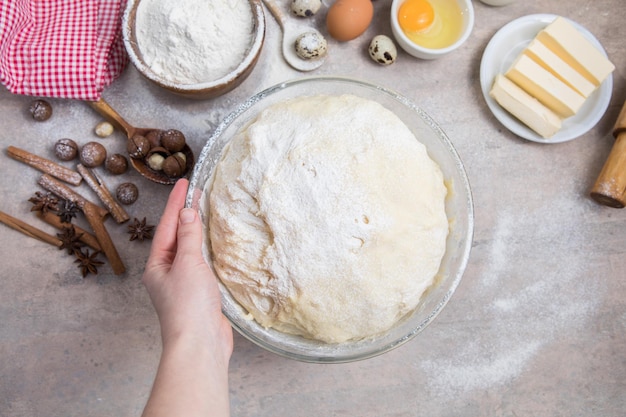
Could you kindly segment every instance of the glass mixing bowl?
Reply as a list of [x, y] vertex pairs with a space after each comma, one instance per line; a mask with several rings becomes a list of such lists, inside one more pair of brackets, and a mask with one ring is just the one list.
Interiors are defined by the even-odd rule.
[[[329, 344], [262, 327], [257, 322], [246, 317], [246, 312], [234, 299], [226, 288], [220, 283], [224, 314], [239, 333], [262, 348], [280, 355], [305, 362], [338, 363], [365, 359], [384, 353], [409, 341], [430, 324], [451, 298], [461, 279], [468, 261], [472, 242], [474, 222], [472, 197], [469, 182], [462, 163], [450, 140], [432, 118], [408, 99], [388, 89], [357, 80], [340, 77], [309, 77], [281, 83], [256, 94], [238, 107], [218, 126], [201, 151], [191, 178], [185, 206], [196, 208], [203, 220], [205, 237], [209, 235], [205, 190], [212, 180], [212, 174], [224, 147], [237, 132], [248, 125], [260, 111], [276, 103], [293, 97], [320, 94], [352, 94], [378, 102], [397, 115], [426, 147], [431, 158], [438, 163], [443, 173], [448, 192], [445, 203], [450, 226], [445, 253], [434, 283], [425, 293], [416, 309], [398, 322], [385, 333], [374, 338], [337, 344]], [[209, 243], [206, 238], [202, 248], [207, 262], [211, 265]]]

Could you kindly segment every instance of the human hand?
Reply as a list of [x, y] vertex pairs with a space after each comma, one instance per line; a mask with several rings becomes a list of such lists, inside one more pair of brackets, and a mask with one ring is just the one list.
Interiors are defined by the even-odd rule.
[[178, 180], [172, 191], [154, 237], [150, 254], [142, 280], [147, 289], [159, 318], [164, 347], [169, 342], [181, 336], [192, 336], [199, 339], [204, 343], [219, 343], [224, 352], [230, 355], [232, 348], [232, 329], [221, 311], [221, 299], [216, 277], [211, 269], [206, 263], [201, 252], [202, 240], [202, 226], [197, 212], [190, 208], [183, 208], [188, 184], [187, 180]]
[[217, 416], [229, 416], [228, 386], [228, 365], [233, 346], [232, 328], [221, 311], [221, 298], [216, 276], [205, 262], [202, 253], [202, 224], [197, 212], [190, 208], [183, 208], [189, 181], [182, 179], [175, 184], [154, 237], [152, 246], [142, 280], [151, 298], [160, 322], [163, 350], [155, 382], [143, 415], [147, 417], [179, 415], [194, 416], [210, 415]]

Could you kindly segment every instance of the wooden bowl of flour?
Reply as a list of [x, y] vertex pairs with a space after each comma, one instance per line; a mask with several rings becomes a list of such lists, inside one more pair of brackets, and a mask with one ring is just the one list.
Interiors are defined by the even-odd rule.
[[143, 76], [160, 87], [178, 95], [194, 99], [205, 99], [219, 96], [230, 91], [242, 83], [254, 69], [264, 42], [265, 32], [265, 19], [261, 0], [240, 0], [236, 1], [218, 0], [209, 2], [192, 0], [182, 8], [177, 0], [129, 0], [122, 21], [123, 42], [131, 61]]

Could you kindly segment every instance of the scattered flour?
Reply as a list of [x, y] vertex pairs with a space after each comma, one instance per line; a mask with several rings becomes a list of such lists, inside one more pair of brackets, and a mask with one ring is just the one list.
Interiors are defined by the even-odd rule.
[[[469, 288], [466, 297], [494, 301], [484, 305], [467, 304], [475, 307], [466, 320], [483, 322], [481, 330], [472, 332], [464, 349], [453, 357], [432, 358], [421, 362], [421, 368], [427, 374], [430, 391], [435, 395], [453, 396], [466, 390], [485, 389], [509, 383], [521, 375], [543, 348], [558, 339], [575, 332], [588, 324], [603, 296], [601, 284], [597, 280], [587, 279], [590, 267], [580, 246], [585, 236], [569, 229], [570, 219], [561, 221], [550, 213], [567, 213], [563, 218], [583, 216], [576, 205], [570, 201], [564, 200], [528, 213], [503, 211], [498, 214], [484, 257], [484, 265], [474, 286]], [[531, 241], [550, 242], [556, 256], [546, 258], [545, 254], [527, 253]], [[509, 262], [512, 258], [526, 262]], [[542, 222], [537, 219], [551, 219]]]
[[218, 80], [236, 68], [243, 60], [252, 41], [254, 27], [252, 10], [248, 0], [188, 0], [183, 3], [176, 0], [143, 0], [138, 7], [136, 16], [137, 40], [143, 59], [153, 72], [172, 82], [187, 84], [193, 84]]

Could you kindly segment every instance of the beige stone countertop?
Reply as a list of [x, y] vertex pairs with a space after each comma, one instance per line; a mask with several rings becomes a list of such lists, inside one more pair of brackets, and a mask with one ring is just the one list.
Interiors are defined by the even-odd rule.
[[[327, 365], [302, 363], [269, 353], [236, 334], [230, 372], [232, 416], [483, 416], [624, 416], [626, 399], [626, 211], [602, 206], [589, 198], [589, 192], [612, 147], [612, 127], [626, 97], [626, 3], [622, 0], [568, 0], [516, 1], [511, 5], [494, 8], [474, 0], [475, 27], [467, 43], [454, 53], [435, 61], [418, 60], [400, 50], [397, 62], [386, 68], [369, 59], [366, 48], [374, 34], [390, 34], [389, 17], [390, 0], [375, 0], [375, 20], [364, 35], [348, 43], [330, 42], [327, 62], [312, 75], [348, 75], [396, 90], [417, 103], [443, 127], [463, 160], [472, 187], [475, 209], [475, 231], [471, 255], [463, 280], [448, 305], [433, 323], [413, 340], [386, 354], [354, 363]], [[122, 277], [113, 274], [109, 265], [101, 266], [99, 275], [82, 278], [71, 256], [0, 224], [0, 359], [0, 416], [140, 416], [152, 383], [161, 349], [157, 318], [140, 278], [151, 243], [129, 241], [126, 227], [108, 219], [106, 225], [128, 269]], [[515, 18], [538, 13], [560, 14], [584, 26], [601, 42], [615, 66], [611, 101], [603, 117], [591, 130], [576, 139], [558, 144], [541, 144], [522, 139], [509, 132], [491, 113], [480, 90], [479, 73], [482, 53], [496, 31]], [[143, 80], [132, 65], [103, 93], [106, 100], [134, 125], [177, 129], [184, 131], [196, 155], [218, 123], [244, 99], [276, 83], [305, 75], [287, 67], [280, 55], [280, 29], [266, 11], [267, 33], [261, 57], [251, 76], [235, 90], [218, 98], [198, 102], [177, 97]], [[32, 97], [15, 96], [0, 87], [1, 210], [52, 233], [56, 232], [31, 213], [28, 199], [38, 190], [38, 172], [6, 156], [6, 148], [12, 144], [53, 159], [52, 144], [66, 136], [82, 144], [97, 139], [92, 130], [101, 119], [85, 102], [50, 99], [55, 115], [45, 123], [35, 123], [26, 112]], [[110, 188], [129, 180], [140, 186], [140, 199], [127, 209], [130, 215], [157, 224], [170, 188], [148, 182], [133, 171], [121, 177], [104, 176]], [[122, 133], [100, 140], [112, 153], [123, 149]], [[85, 196], [98, 201], [86, 186], [81, 186]], [[323, 16], [317, 17], [320, 28], [324, 31]]]

